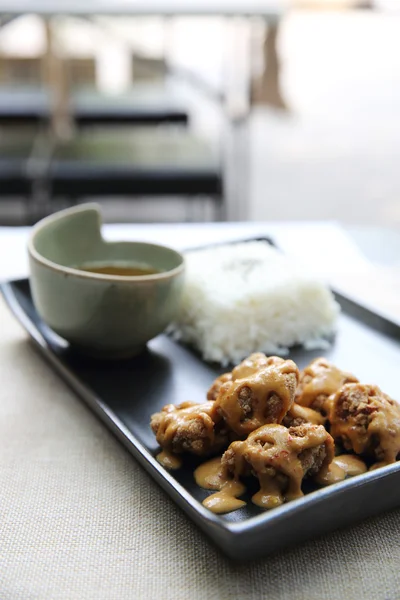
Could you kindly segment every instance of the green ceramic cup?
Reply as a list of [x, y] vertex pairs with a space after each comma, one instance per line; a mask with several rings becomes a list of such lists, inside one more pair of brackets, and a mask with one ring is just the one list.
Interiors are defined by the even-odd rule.
[[[160, 245], [138, 242], [106, 242], [101, 235], [101, 220], [98, 204], [86, 204], [59, 212], [40, 221], [33, 229], [28, 245], [31, 286], [34, 304], [41, 317], [49, 327], [77, 348], [91, 355], [107, 358], [123, 358], [138, 354], [149, 340], [160, 334], [175, 317], [178, 310], [184, 275], [184, 260], [182, 255], [174, 250]], [[108, 275], [79, 270], [79, 266], [99, 266], [108, 264], [120, 267], [133, 266], [158, 270], [156, 274], [135, 276]]]

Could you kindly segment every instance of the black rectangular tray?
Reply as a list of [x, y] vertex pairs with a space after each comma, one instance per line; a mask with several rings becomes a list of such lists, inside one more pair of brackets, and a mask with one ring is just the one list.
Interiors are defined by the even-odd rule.
[[[317, 491], [265, 513], [250, 502], [244, 508], [226, 515], [214, 515], [200, 504], [209, 493], [195, 485], [193, 471], [198, 461], [189, 458], [177, 472], [168, 472], [155, 459], [158, 447], [149, 425], [150, 415], [166, 404], [189, 400], [203, 402], [210, 383], [222, 371], [213, 365], [204, 363], [196, 353], [163, 335], [151, 341], [146, 352], [131, 361], [100, 362], [74, 354], [66, 342], [53, 333], [41, 320], [33, 306], [28, 279], [1, 283], [0, 288], [8, 305], [49, 363], [110, 429], [149, 473], [200, 528], [231, 558], [245, 560], [257, 557], [400, 505], [400, 462]], [[400, 363], [400, 325], [338, 294], [337, 298], [342, 307], [338, 334], [331, 348], [325, 352], [296, 349], [290, 355], [302, 369], [312, 358], [322, 354], [344, 369], [354, 373], [365, 383], [376, 383], [395, 398], [400, 398], [398, 375]]]

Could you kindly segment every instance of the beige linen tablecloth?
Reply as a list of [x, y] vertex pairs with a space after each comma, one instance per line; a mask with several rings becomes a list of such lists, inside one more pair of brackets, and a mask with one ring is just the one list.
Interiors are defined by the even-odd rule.
[[377, 599], [394, 600], [400, 598], [400, 509], [370, 520], [344, 531], [337, 532], [254, 563], [239, 565], [230, 562], [205, 538], [81, 402], [49, 368], [28, 341], [25, 333], [0, 299], [0, 508], [0, 600], [60, 599], [117, 600], [136, 598], [180, 600], [254, 598], [310, 600], [335, 599]]

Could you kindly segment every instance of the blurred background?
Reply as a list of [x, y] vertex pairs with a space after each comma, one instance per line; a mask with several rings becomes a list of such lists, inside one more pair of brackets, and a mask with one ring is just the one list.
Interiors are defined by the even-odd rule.
[[0, 225], [27, 225], [54, 211], [87, 200], [100, 201], [107, 222], [146, 222], [236, 220], [312, 220], [335, 219], [348, 225], [373, 226], [400, 228], [400, 0], [391, 0], [140, 0], [60, 0], [0, 1]]

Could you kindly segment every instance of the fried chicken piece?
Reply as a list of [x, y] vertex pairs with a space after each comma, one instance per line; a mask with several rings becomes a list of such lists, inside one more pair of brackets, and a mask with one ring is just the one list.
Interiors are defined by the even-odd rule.
[[343, 444], [345, 450], [351, 450], [358, 454], [372, 457], [383, 464], [389, 464], [395, 462], [400, 450], [400, 406], [377, 386], [353, 383], [344, 385], [333, 397], [330, 416], [331, 428], [331, 433], [335, 440]]
[[263, 368], [272, 364], [280, 363], [283, 359], [274, 356], [272, 357], [268, 357], [262, 353], [253, 353], [234, 368], [232, 372], [225, 373], [216, 378], [207, 393], [207, 399], [215, 401], [223, 384], [230, 381], [250, 376], [254, 374]]
[[351, 374], [340, 370], [324, 358], [317, 358], [310, 363], [300, 374], [300, 379], [296, 394], [295, 401], [302, 406], [314, 409], [326, 417], [330, 413], [330, 408], [331, 396], [335, 393], [346, 383], [357, 383], [358, 379]]
[[232, 370], [232, 380], [240, 379], [248, 377], [258, 372], [266, 367], [284, 362], [284, 359], [276, 356], [272, 356], [268, 357], [263, 353], [254, 353], [245, 359], [238, 365]]
[[283, 419], [282, 424], [287, 427], [292, 427], [300, 425], [306, 423], [311, 423], [319, 425], [324, 425], [327, 419], [319, 412], [313, 409], [299, 405], [295, 401], [292, 406], [287, 413]]
[[207, 400], [211, 401], [215, 401], [218, 395], [223, 384], [232, 380], [232, 374], [233, 373], [229, 372], [221, 375], [217, 378], [215, 380], [210, 388], [207, 393]]
[[201, 404], [186, 402], [177, 406], [171, 404], [167, 405], [159, 412], [152, 415], [150, 424], [160, 446], [164, 449], [176, 454], [187, 452], [200, 456], [207, 456], [217, 452], [229, 443], [227, 429], [215, 409], [214, 403], [208, 402]]
[[299, 372], [294, 362], [290, 360], [285, 360], [275, 357], [272, 363], [251, 375], [225, 383], [221, 387], [215, 403], [216, 410], [227, 424], [230, 430], [239, 436], [244, 437], [266, 423], [280, 423], [285, 415], [292, 405], [299, 376]]
[[271, 508], [289, 500], [302, 496], [301, 484], [304, 478], [313, 476], [327, 470], [334, 456], [334, 446], [333, 439], [323, 426], [306, 423], [299, 426], [287, 428], [278, 424], [267, 424], [252, 432], [245, 441], [232, 442], [222, 458], [222, 465], [226, 472], [236, 479], [242, 476], [253, 475], [259, 479], [261, 489], [253, 498], [253, 502], [267, 508]]

